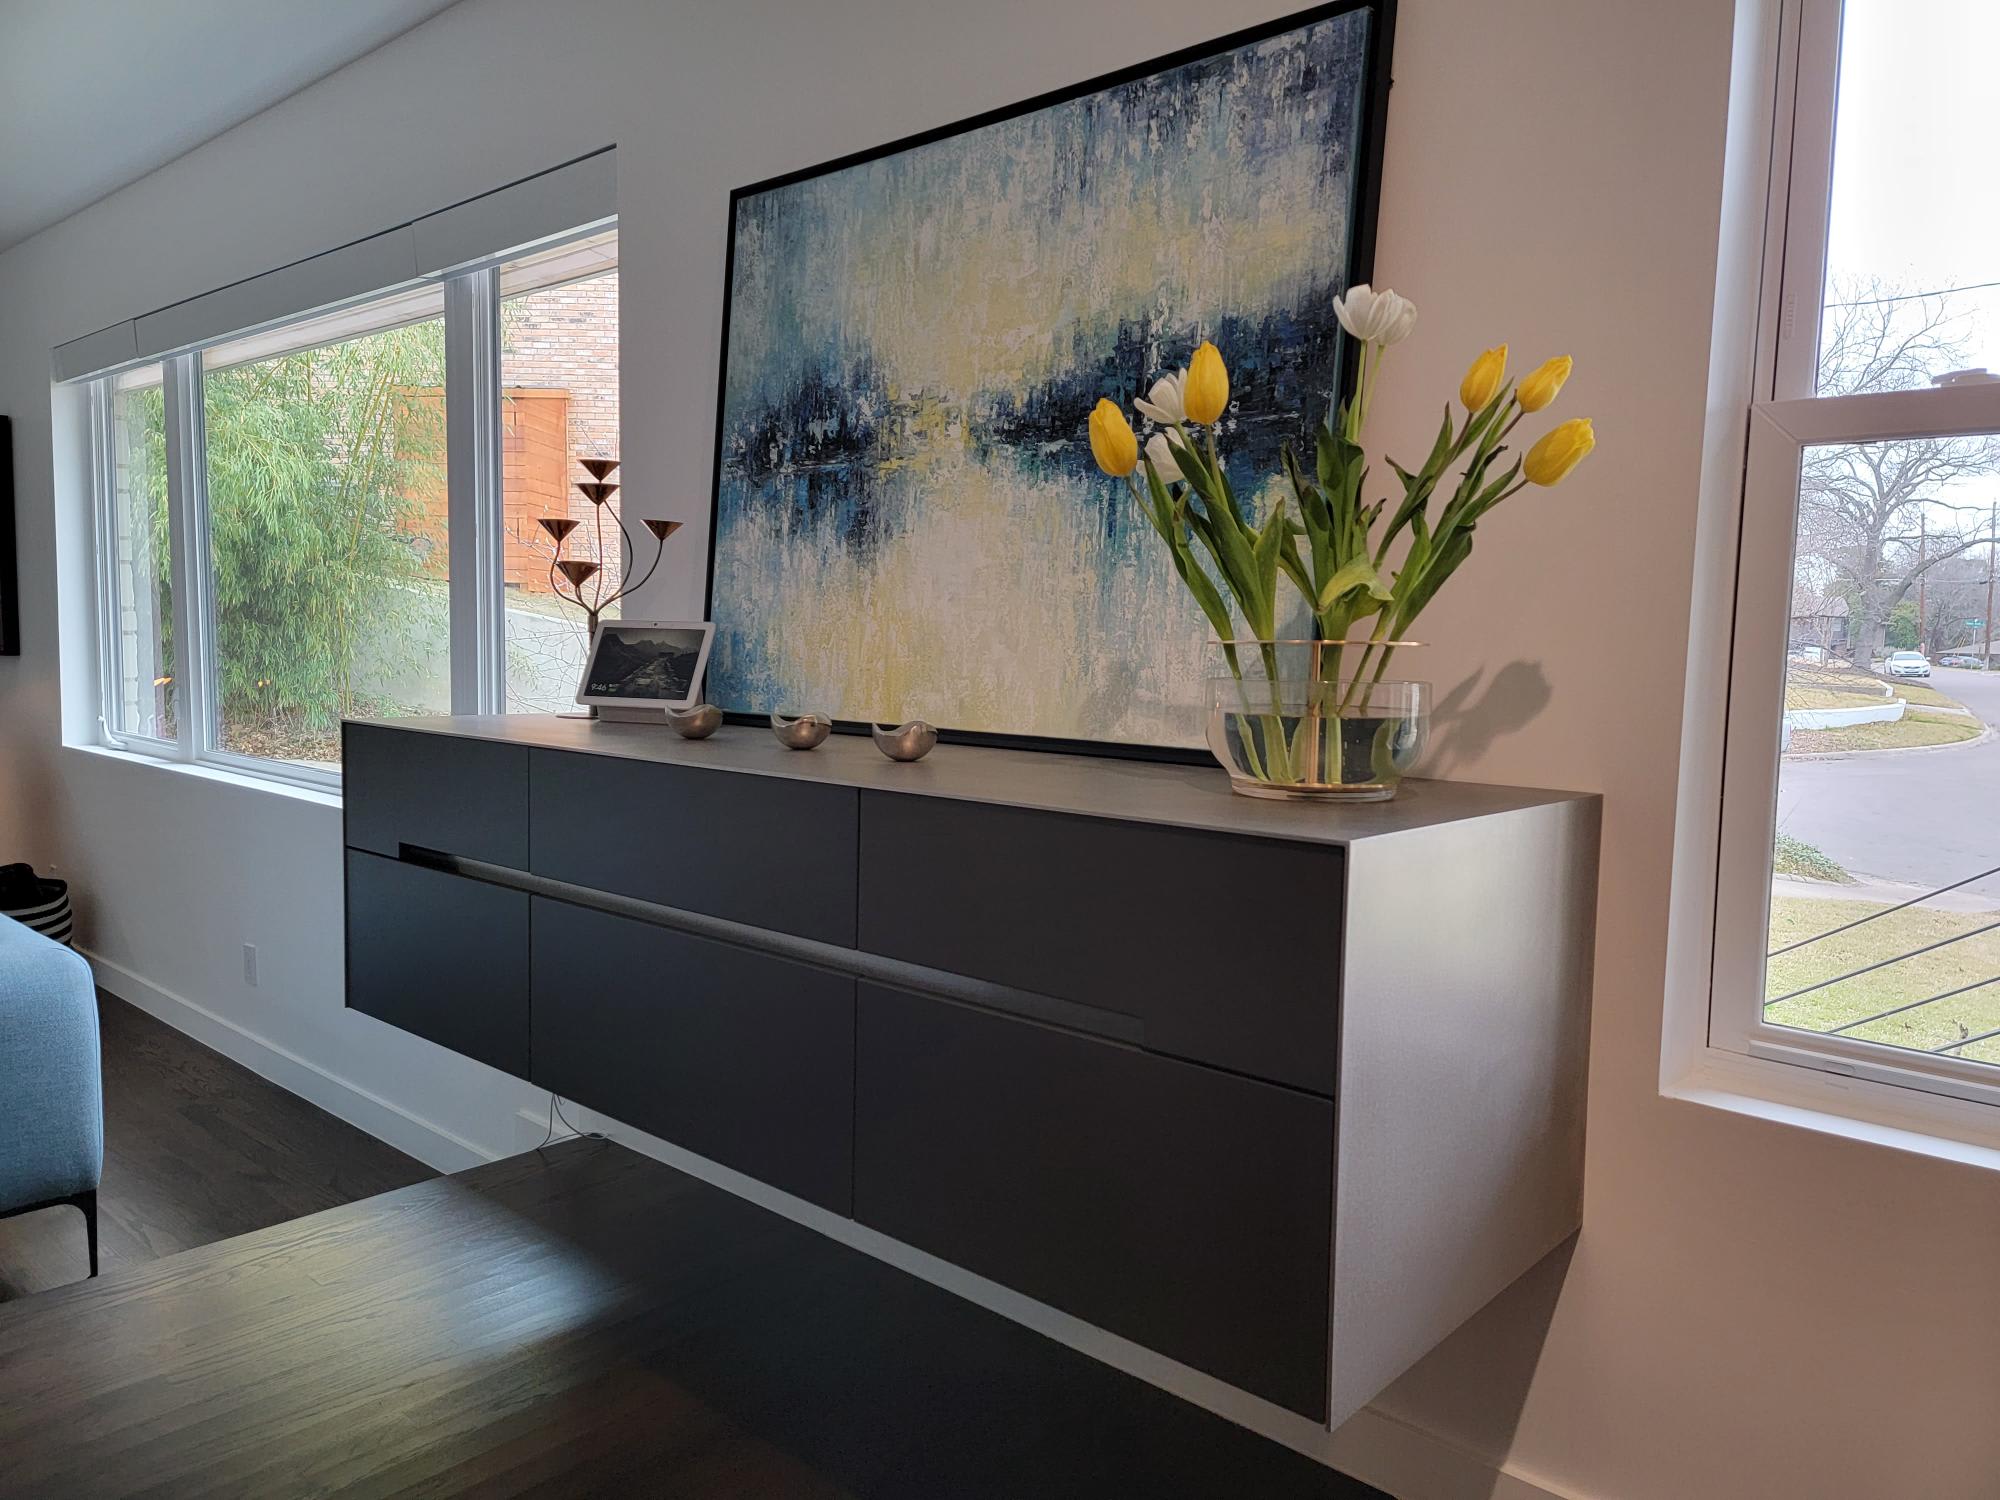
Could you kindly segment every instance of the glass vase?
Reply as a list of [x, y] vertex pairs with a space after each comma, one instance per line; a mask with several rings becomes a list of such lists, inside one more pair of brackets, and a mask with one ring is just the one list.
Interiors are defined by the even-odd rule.
[[1381, 677], [1396, 647], [1382, 642], [1235, 641], [1215, 645], [1226, 672], [1208, 677], [1206, 731], [1209, 748], [1230, 775], [1233, 790], [1247, 796], [1310, 800], [1382, 801], [1394, 797], [1402, 778], [1413, 770], [1426, 748], [1430, 707], [1429, 683]]

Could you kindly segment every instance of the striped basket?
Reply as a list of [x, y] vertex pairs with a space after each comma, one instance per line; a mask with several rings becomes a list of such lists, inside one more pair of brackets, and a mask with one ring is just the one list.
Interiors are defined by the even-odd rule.
[[[4, 900], [0, 900], [0, 916], [8, 917], [60, 943], [70, 944], [73, 931], [73, 917], [67, 881], [39, 878], [31, 880], [32, 891], [25, 889], [22, 882], [11, 882]], [[9, 902], [22, 902], [25, 896], [25, 904], [5, 904]]]

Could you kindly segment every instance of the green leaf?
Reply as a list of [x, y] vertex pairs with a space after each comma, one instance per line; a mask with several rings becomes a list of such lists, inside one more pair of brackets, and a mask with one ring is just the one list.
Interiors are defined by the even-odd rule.
[[1301, 528], [1289, 524], [1280, 549], [1280, 567], [1307, 600], [1312, 600], [1316, 595], [1316, 591], [1297, 547], [1296, 538], [1301, 532]]
[[1439, 544], [1438, 549], [1407, 592], [1399, 588], [1394, 627], [1398, 635], [1412, 623], [1472, 550], [1472, 537], [1469, 529], [1460, 529]]
[[1360, 590], [1380, 601], [1388, 601], [1394, 597], [1392, 590], [1369, 559], [1361, 557], [1348, 562], [1320, 584], [1316, 607], [1326, 610], [1341, 596]]

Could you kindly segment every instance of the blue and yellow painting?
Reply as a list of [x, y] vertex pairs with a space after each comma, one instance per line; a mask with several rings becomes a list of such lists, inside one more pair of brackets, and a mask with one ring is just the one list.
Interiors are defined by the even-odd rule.
[[1344, 287], [1354, 232], [1370, 14], [1359, 9], [1073, 99], [736, 199], [710, 610], [717, 625], [707, 696], [732, 710], [824, 711], [847, 720], [927, 719], [946, 728], [1159, 746], [1200, 745], [1205, 678], [1225, 669], [1206, 623], [1124, 486], [1095, 469], [1087, 442], [1087, 414], [1101, 394], [1125, 405], [1210, 338], [1231, 367], [1233, 402], [1219, 433], [1237, 494], [1260, 509], [1275, 500], [1280, 452], [1324, 417], [1338, 381], [1339, 335], [1330, 302]]

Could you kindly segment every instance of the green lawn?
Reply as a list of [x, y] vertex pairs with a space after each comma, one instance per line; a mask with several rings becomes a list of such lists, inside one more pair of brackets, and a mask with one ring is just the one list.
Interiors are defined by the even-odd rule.
[[1954, 743], [1974, 738], [1983, 730], [1979, 721], [1965, 716], [1931, 713], [1912, 707], [1898, 721], [1864, 724], [1824, 730], [1793, 730], [1787, 752], [1793, 755], [1830, 753], [1839, 751], [1895, 749]]
[[1894, 692], [1916, 706], [1955, 708], [1963, 706], [1958, 701], [1932, 687], [1905, 679], [1888, 680]]
[[1830, 883], [1853, 884], [1855, 877], [1818, 847], [1780, 832], [1774, 842], [1773, 871], [1775, 875], [1814, 880]]
[[[2000, 1027], [2000, 928], [1766, 1008], [1768, 1022], [1822, 1032], [1867, 1015], [1983, 980], [1993, 981], [1971, 991], [1843, 1034], [1859, 1039], [1924, 1050]], [[2000, 913], [1960, 913], [1911, 908], [1775, 958], [1768, 964], [1767, 999], [1951, 937], [2000, 923]], [[1773, 898], [1770, 948], [1777, 949], [1887, 908], [1882, 903], [1783, 896]], [[1950, 1055], [2000, 1064], [2000, 1036]]]
[[1829, 664], [1811, 664], [1791, 663], [1786, 673], [1785, 704], [1787, 709], [1819, 709], [1879, 705], [1886, 700], [1879, 680], [1870, 674]]
[[1919, 707], [1957, 708], [1963, 705], [1932, 686], [1908, 679], [1890, 678], [1837, 663], [1790, 663], [1787, 667], [1785, 701], [1786, 709], [1812, 709], [1880, 705], [1892, 693]]

